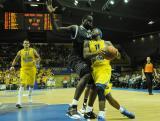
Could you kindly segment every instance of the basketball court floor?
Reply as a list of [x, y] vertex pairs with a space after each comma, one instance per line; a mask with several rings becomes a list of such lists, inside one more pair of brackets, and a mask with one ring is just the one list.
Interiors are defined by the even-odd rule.
[[[69, 88], [67, 89], [63, 89], [41, 90], [35, 90], [33, 93], [33, 103], [29, 105], [27, 98], [27, 92], [24, 92], [23, 99], [24, 104], [22, 109], [17, 109], [15, 108], [15, 104], [17, 100], [17, 91], [0, 91], [0, 121], [74, 121], [74, 119], [71, 119], [65, 115], [68, 105], [72, 101], [73, 95], [75, 89], [73, 88]], [[114, 98], [115, 98], [119, 101], [121, 105], [128, 109], [130, 111], [135, 113], [136, 117], [135, 119], [129, 119], [123, 116], [116, 110], [107, 103], [106, 106], [106, 113], [107, 121], [131, 121], [129, 120], [136, 121], [160, 121], [160, 91], [156, 91], [155, 90], [154, 95], [148, 95], [148, 93], [144, 90], [122, 89], [117, 88], [112, 90], [112, 94]], [[94, 108], [94, 112], [98, 113], [98, 100], [96, 100]], [[79, 108], [81, 108], [83, 96], [82, 97], [79, 103]]]

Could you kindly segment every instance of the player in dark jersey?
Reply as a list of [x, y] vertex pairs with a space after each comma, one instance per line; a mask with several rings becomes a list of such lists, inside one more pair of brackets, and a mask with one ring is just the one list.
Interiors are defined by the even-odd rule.
[[[47, 4], [47, 8], [51, 16], [52, 23], [53, 23], [57, 31], [66, 31], [70, 32], [71, 36], [71, 37], [73, 40], [73, 50], [71, 54], [68, 59], [69, 65], [78, 75], [79, 73], [80, 78], [81, 78], [77, 86], [75, 91], [74, 98], [68, 109], [68, 110], [67, 114], [71, 116], [79, 114], [77, 112], [77, 107], [78, 101], [85, 87], [86, 83], [88, 83], [88, 81], [92, 80], [91, 78], [90, 71], [90, 67], [89, 62], [86, 61], [83, 57], [83, 48], [84, 40], [90, 40], [92, 35], [91, 32], [93, 20], [93, 18], [91, 15], [87, 15], [83, 17], [82, 22], [80, 26], [78, 25], [73, 25], [65, 27], [59, 27], [54, 19], [54, 13], [57, 7], [53, 8], [52, 4], [52, 0], [49, 0], [45, 3]], [[93, 112], [92, 114], [91, 112], [93, 118], [94, 117], [95, 117]]]

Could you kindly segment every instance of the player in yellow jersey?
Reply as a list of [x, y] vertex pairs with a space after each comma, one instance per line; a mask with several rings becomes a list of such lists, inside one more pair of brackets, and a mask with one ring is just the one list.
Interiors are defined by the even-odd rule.
[[[102, 40], [101, 37], [102, 32], [98, 29], [96, 28], [92, 30], [93, 36], [93, 40], [87, 41], [85, 41], [84, 46], [84, 57], [90, 59], [92, 63], [91, 67], [92, 69], [92, 76], [94, 80], [94, 82], [96, 86], [96, 90], [98, 95], [99, 101], [99, 108], [98, 121], [106, 121], [105, 116], [105, 99], [107, 99], [110, 104], [117, 109], [124, 115], [130, 118], [135, 118], [134, 114], [133, 114], [129, 112], [124, 108], [112, 97], [111, 92], [112, 85], [110, 82], [111, 75], [111, 71], [112, 69], [110, 64], [110, 60], [105, 59], [104, 52], [105, 50], [104, 49], [108, 46], [113, 46], [111, 42]], [[89, 105], [86, 109], [86, 112], [89, 111], [90, 107], [92, 110], [93, 105]], [[117, 52], [117, 57], [119, 57], [119, 52]]]
[[32, 96], [31, 98], [32, 90], [34, 85], [36, 74], [36, 65], [38, 65], [40, 61], [40, 57], [36, 50], [30, 47], [30, 43], [28, 39], [25, 39], [23, 42], [23, 44], [24, 48], [19, 51], [18, 52], [12, 63], [12, 65], [10, 69], [10, 70], [14, 70], [14, 67], [16, 63], [20, 60], [21, 61], [20, 76], [20, 85], [18, 93], [18, 101], [16, 105], [17, 108], [21, 108], [22, 106], [21, 100], [22, 96], [22, 92], [24, 88], [25, 87], [29, 86], [29, 92], [28, 96], [29, 102], [32, 102]]

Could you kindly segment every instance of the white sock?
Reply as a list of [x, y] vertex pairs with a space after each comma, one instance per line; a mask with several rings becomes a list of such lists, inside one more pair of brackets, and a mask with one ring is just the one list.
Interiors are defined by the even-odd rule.
[[86, 113], [89, 112], [91, 112], [93, 109], [93, 107], [87, 106], [86, 109]]
[[105, 118], [105, 111], [99, 111], [98, 116]]
[[77, 105], [78, 103], [78, 101], [74, 99], [73, 98], [71, 105], [72, 106], [73, 105]]
[[20, 104], [21, 106], [22, 98], [22, 93], [24, 92], [22, 92], [24, 88], [21, 86], [19, 87], [18, 96], [18, 100], [17, 104]]
[[30, 102], [32, 102], [32, 92], [33, 88], [29, 87], [28, 100]]
[[121, 113], [124, 112], [125, 109], [124, 108], [120, 106], [119, 110]]

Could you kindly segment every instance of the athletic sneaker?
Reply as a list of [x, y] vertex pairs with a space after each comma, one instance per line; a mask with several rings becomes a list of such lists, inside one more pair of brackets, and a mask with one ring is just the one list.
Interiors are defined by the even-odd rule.
[[90, 112], [84, 113], [84, 118], [87, 119], [96, 119], [97, 117], [97, 115], [92, 111]]
[[134, 119], [135, 117], [135, 115], [134, 114], [130, 112], [125, 109], [122, 113], [123, 115], [129, 117], [127, 118]]
[[84, 114], [86, 110], [86, 105], [87, 104], [83, 103], [83, 107], [80, 109], [80, 113]]
[[100, 116], [98, 116], [97, 121], [107, 121], [104, 117]]
[[67, 114], [71, 116], [75, 114], [78, 114], [77, 109], [77, 105], [71, 105], [73, 106], [69, 106], [67, 113]]
[[149, 93], [149, 95], [155, 95], [153, 93]]
[[77, 105], [73, 105], [69, 107], [67, 113], [66, 113], [70, 118], [75, 119], [81, 119], [81, 116], [78, 114], [77, 109]]
[[84, 114], [86, 110], [83, 106], [79, 111], [80, 111], [80, 113]]
[[18, 108], [22, 108], [22, 105], [20, 104], [16, 104], [17, 109]]

